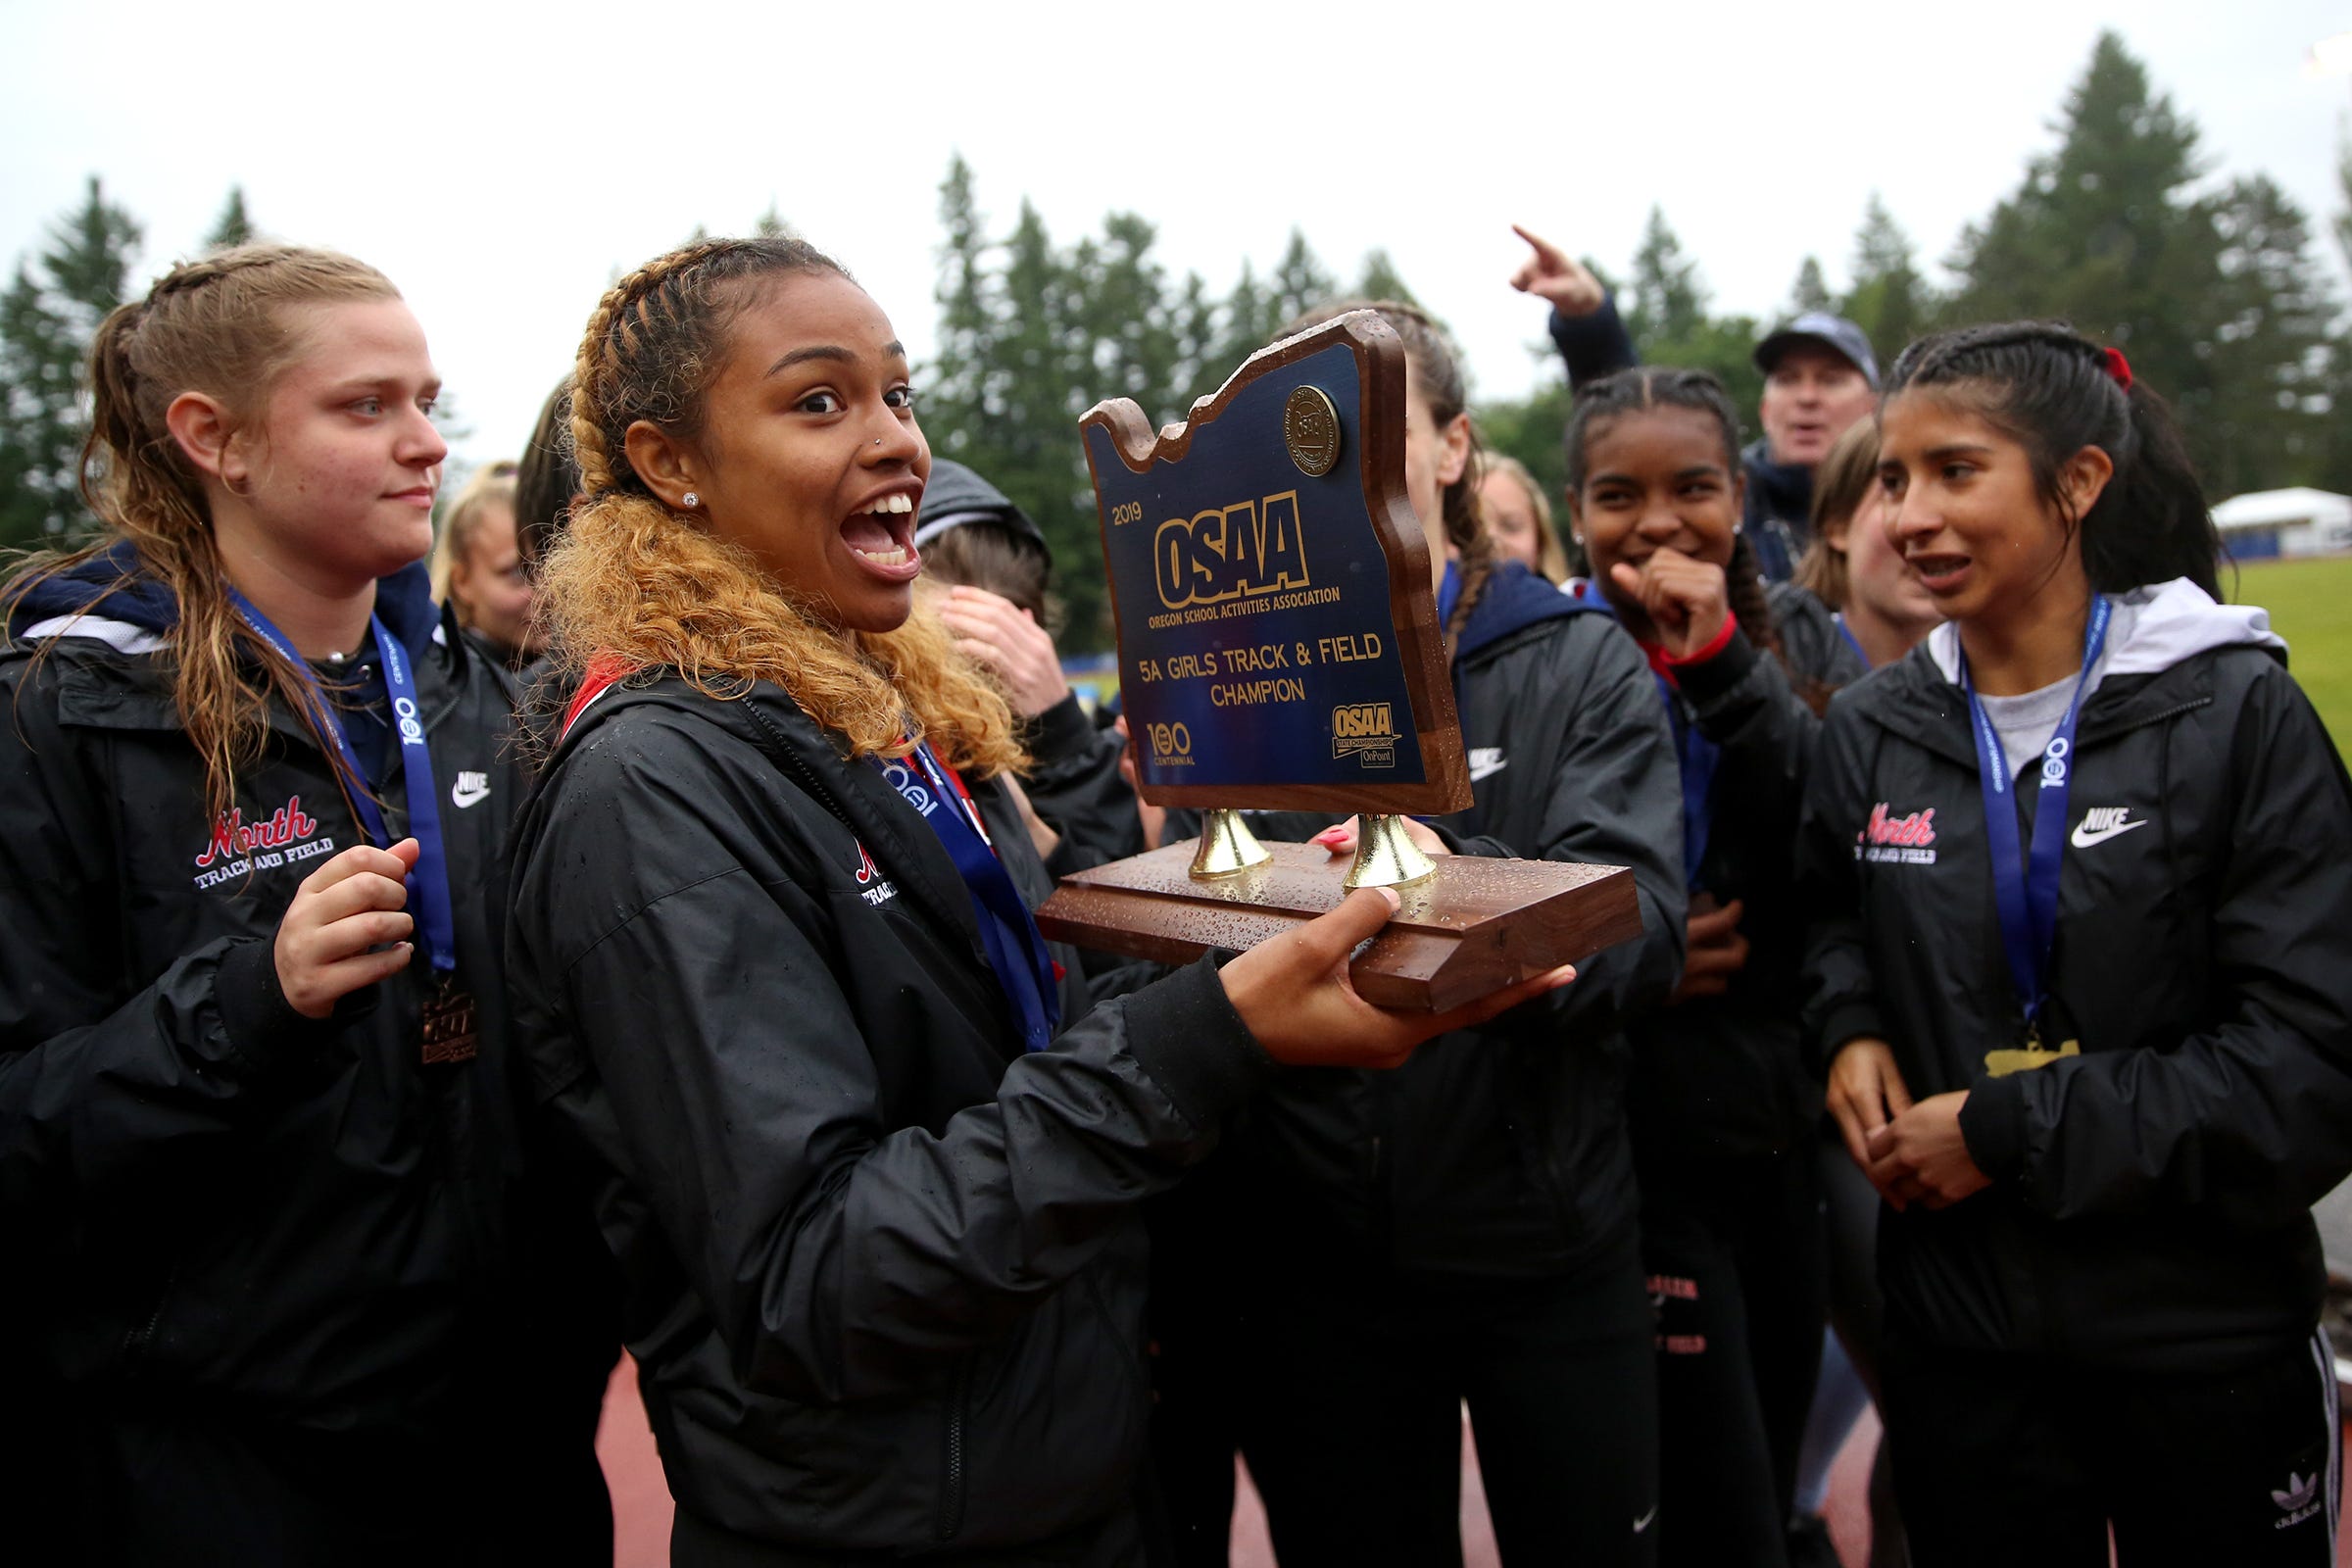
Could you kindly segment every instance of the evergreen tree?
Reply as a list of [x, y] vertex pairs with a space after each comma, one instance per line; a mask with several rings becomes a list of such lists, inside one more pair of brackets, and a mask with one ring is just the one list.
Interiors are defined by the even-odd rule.
[[1224, 304], [1222, 328], [1208, 383], [1200, 390], [1206, 392], [1229, 376], [1251, 353], [1264, 346], [1273, 329], [1282, 319], [1267, 291], [1259, 285], [1251, 264], [1245, 258], [1238, 279]]
[[2352, 135], [2339, 135], [2336, 170], [2338, 198], [2345, 204], [2334, 220], [2331, 228], [2341, 257], [2348, 267], [2352, 267]]
[[1080, 380], [1081, 399], [1090, 406], [1108, 397], [1133, 397], [1151, 414], [1171, 400], [1177, 390], [1180, 354], [1180, 318], [1170, 317], [1164, 270], [1150, 255], [1156, 238], [1155, 227], [1135, 214], [1113, 214], [1106, 218], [1098, 271], [1086, 279], [1078, 303], [1083, 314], [1084, 336], [1092, 342], [1091, 377]]
[[1835, 312], [1836, 304], [1827, 286], [1818, 258], [1808, 255], [1803, 261], [1791, 290], [1788, 311], [1789, 317], [1818, 312]]
[[1838, 306], [1838, 313], [1856, 323], [1870, 339], [1883, 370], [1890, 366], [1906, 345], [1929, 328], [1934, 307], [1931, 289], [1915, 266], [1911, 242], [1875, 191], [1870, 195], [1856, 240], [1851, 271], [1853, 285]]
[[794, 230], [782, 219], [776, 202], [771, 198], [768, 208], [754, 221], [753, 236], [760, 238], [784, 238], [797, 237]]
[[256, 231], [249, 218], [241, 184], [231, 184], [221, 211], [213, 227], [202, 243], [202, 250], [208, 254], [247, 244], [256, 237]]
[[1397, 272], [1385, 249], [1375, 248], [1366, 254], [1354, 292], [1356, 297], [1372, 300], [1387, 300], [1415, 305], [1420, 303]]
[[[2312, 469], [2316, 483], [2340, 493], [2352, 492], [2352, 318], [2338, 321], [2330, 343], [2323, 378], [2328, 416], [2323, 420], [2321, 450]], [[2330, 226], [2342, 262], [2352, 267], [2352, 134], [2339, 133], [2337, 160], [2337, 198], [2341, 205]]]
[[1544, 379], [1527, 399], [1482, 404], [1475, 416], [1484, 449], [1511, 457], [1525, 465], [1546, 496], [1558, 523], [1564, 528], [1565, 453], [1561, 441], [1573, 404], [1554, 348], [1547, 340], [1533, 350], [1548, 363]]
[[1634, 263], [1630, 308], [1625, 311], [1626, 324], [1637, 342], [1645, 346], [1651, 342], [1680, 342], [1695, 334], [1706, 320], [1707, 293], [1698, 278], [1697, 263], [1685, 257], [1678, 238], [1668, 224], [1660, 208], [1653, 205]]
[[127, 212], [106, 200], [99, 179], [90, 177], [83, 206], [51, 227], [49, 243], [28, 265], [21, 261], [11, 285], [0, 297], [0, 548], [78, 543], [95, 525], [79, 503], [80, 446], [88, 426], [82, 387], [83, 365], [98, 322], [123, 300], [141, 230]]
[[921, 393], [920, 416], [935, 451], [979, 466], [976, 454], [993, 439], [991, 385], [998, 317], [990, 281], [985, 220], [975, 206], [972, 171], [957, 152], [941, 186], [939, 214], [943, 234], [934, 298], [940, 309], [937, 359], [927, 368]]
[[2063, 110], [2058, 149], [2033, 160], [2019, 189], [1964, 234], [1952, 267], [1963, 280], [1954, 314], [1963, 320], [2062, 317], [2095, 339], [2124, 348], [2136, 369], [2179, 410], [2200, 468], [2211, 472], [2222, 458], [2214, 421], [2220, 393], [2209, 349], [2221, 336], [2223, 240], [2215, 203], [2193, 189], [2201, 174], [2195, 126], [2150, 86], [2145, 71], [2113, 33], [2103, 33]]
[[1166, 394], [1168, 400], [1154, 415], [1161, 424], [1188, 417], [1190, 403], [1211, 391], [1231, 368], [1218, 366], [1216, 356], [1222, 337], [1217, 306], [1198, 272], [1188, 271], [1182, 292], [1173, 309], [1174, 318], [1175, 354]]
[[2269, 178], [2260, 175], [2230, 182], [2215, 205], [2223, 244], [2216, 333], [2206, 344], [2215, 388], [2205, 444], [2208, 465], [2201, 476], [2216, 501], [2247, 490], [2317, 480], [2328, 465], [2328, 343], [2336, 313], [2334, 301], [2311, 256], [2308, 223], [2297, 205]]
[[1321, 265], [1299, 229], [1294, 227], [1275, 272], [1267, 311], [1269, 335], [1307, 313], [1329, 305], [1340, 296], [1337, 281]]
[[1092, 382], [1093, 350], [1070, 282], [1099, 266], [1100, 250], [1090, 242], [1067, 260], [1056, 253], [1041, 215], [1026, 200], [1004, 250], [1002, 319], [991, 366], [1002, 372], [1002, 420], [994, 423], [984, 456], [972, 465], [1037, 520], [1055, 557], [1055, 591], [1065, 605], [1065, 651], [1102, 647], [1106, 635], [1106, 586], [1101, 564], [1099, 526], [1076, 422], [1084, 412], [1080, 375]]
[[1760, 333], [1757, 321], [1745, 316], [1714, 318], [1708, 314], [1709, 295], [1695, 262], [1688, 258], [1660, 210], [1653, 206], [1627, 291], [1619, 297], [1632, 303], [1624, 311], [1627, 326], [1646, 364], [1709, 370], [1724, 382], [1737, 407], [1752, 411], [1761, 394], [1762, 376], [1752, 363], [1753, 347]]

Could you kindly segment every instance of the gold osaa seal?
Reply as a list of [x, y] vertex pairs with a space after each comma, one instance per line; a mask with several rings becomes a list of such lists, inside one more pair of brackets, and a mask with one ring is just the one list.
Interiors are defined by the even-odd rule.
[[1308, 476], [1320, 477], [1329, 473], [1337, 464], [1341, 443], [1341, 428], [1337, 411], [1330, 397], [1314, 385], [1300, 385], [1288, 394], [1283, 416], [1284, 433], [1289, 453], [1297, 466]]

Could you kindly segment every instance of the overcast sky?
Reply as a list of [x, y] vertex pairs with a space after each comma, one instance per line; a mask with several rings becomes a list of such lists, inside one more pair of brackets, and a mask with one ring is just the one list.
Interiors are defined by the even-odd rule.
[[296, 5], [0, 2], [0, 260], [24, 255], [94, 172], [146, 227], [141, 280], [198, 244], [234, 181], [269, 233], [346, 249], [388, 271], [417, 310], [481, 460], [516, 453], [544, 394], [570, 362], [585, 316], [612, 275], [680, 241], [697, 225], [741, 230], [769, 206], [854, 270], [920, 359], [933, 341], [937, 185], [955, 148], [974, 166], [982, 207], [1001, 234], [1028, 196], [1063, 242], [1124, 209], [1154, 220], [1171, 273], [1195, 268], [1222, 294], [1246, 256], [1269, 268], [1294, 223], [1344, 277], [1377, 245], [1465, 343], [1478, 394], [1514, 397], [1533, 383], [1541, 312], [1503, 284], [1519, 257], [1514, 219], [1622, 270], [1652, 203], [1662, 204], [1724, 310], [1775, 314], [1808, 252], [1840, 283], [1866, 194], [1877, 188], [1931, 265], [2017, 180], [2108, 21], [2201, 131], [2216, 174], [2267, 171], [2323, 225], [2338, 209], [2331, 163], [2352, 81], [2306, 74], [2309, 45], [2352, 25], [2352, 3], [1989, 0], [1967, 7], [1770, 4], [1443, 5], [815, 6], [792, 3]]

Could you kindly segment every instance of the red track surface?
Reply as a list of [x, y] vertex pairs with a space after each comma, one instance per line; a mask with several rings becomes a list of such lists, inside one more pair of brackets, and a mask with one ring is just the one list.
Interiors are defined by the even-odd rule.
[[[623, 1357], [609, 1391], [598, 1446], [612, 1491], [615, 1519], [615, 1568], [665, 1568], [672, 1504], [636, 1390], [634, 1363]], [[1845, 1568], [1862, 1568], [1867, 1556], [1868, 1521], [1864, 1494], [1879, 1423], [1867, 1413], [1838, 1459], [1832, 1478], [1831, 1528]], [[1465, 1568], [1498, 1568], [1474, 1455], [1465, 1442], [1462, 1484], [1462, 1530]], [[1233, 1534], [1232, 1568], [1274, 1568], [1263, 1510], [1243, 1473]], [[2338, 1542], [2338, 1568], [2352, 1568], [2352, 1531]]]

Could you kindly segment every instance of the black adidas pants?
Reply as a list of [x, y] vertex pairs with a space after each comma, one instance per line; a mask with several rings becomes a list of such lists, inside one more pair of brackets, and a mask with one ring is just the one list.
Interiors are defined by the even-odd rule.
[[2293, 1565], [2332, 1568], [2340, 1477], [2338, 1394], [2327, 1343], [2319, 1335], [2263, 1364], [2234, 1372], [2187, 1374], [2095, 1369], [2067, 1360], [1924, 1348], [1890, 1323], [1883, 1359], [1884, 1405], [1897, 1492], [1916, 1568], [1998, 1563], [2010, 1568], [2104, 1568], [2111, 1526], [2119, 1568]]

